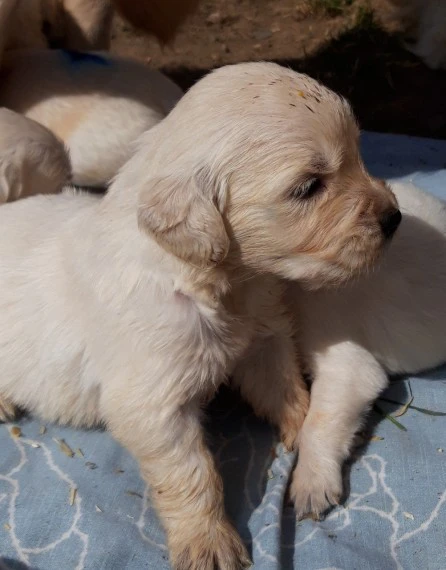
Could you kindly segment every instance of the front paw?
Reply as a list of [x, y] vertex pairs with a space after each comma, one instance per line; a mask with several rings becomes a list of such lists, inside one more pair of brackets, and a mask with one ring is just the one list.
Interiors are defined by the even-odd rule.
[[222, 521], [206, 532], [202, 532], [185, 543], [178, 534], [171, 539], [170, 550], [173, 568], [177, 570], [243, 570], [252, 566], [248, 553], [238, 534], [228, 522]]
[[297, 517], [301, 518], [308, 513], [312, 513], [319, 517], [323, 513], [335, 505], [339, 505], [343, 492], [341, 467], [332, 463], [320, 466], [315, 469], [309, 466], [307, 462], [299, 460], [294, 472], [290, 492], [291, 498], [293, 499]]

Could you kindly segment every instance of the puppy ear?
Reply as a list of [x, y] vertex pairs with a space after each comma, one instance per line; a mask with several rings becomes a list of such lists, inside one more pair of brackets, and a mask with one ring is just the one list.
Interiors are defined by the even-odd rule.
[[184, 180], [174, 176], [169, 176], [155, 179], [140, 193], [138, 208], [138, 221], [139, 227], [150, 235], [166, 250], [183, 260], [197, 267], [203, 268], [219, 264], [225, 259], [229, 248], [229, 240], [222, 217], [217, 206], [217, 200], [212, 198], [210, 189], [204, 187], [207, 177], [200, 174]]

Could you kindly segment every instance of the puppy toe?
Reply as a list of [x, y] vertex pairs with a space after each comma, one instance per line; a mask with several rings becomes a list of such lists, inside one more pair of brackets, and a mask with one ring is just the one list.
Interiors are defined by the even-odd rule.
[[308, 470], [303, 466], [299, 467], [299, 462], [294, 472], [291, 487], [291, 496], [293, 500], [297, 517], [301, 518], [308, 513], [312, 513], [319, 517], [329, 509], [335, 505], [339, 505], [342, 494], [342, 482], [341, 471], [335, 472], [333, 471], [324, 473]]
[[243, 570], [252, 566], [252, 564], [245, 547], [235, 530], [226, 522], [222, 522], [212, 531], [194, 538], [185, 546], [177, 548], [175, 544], [171, 544], [172, 563], [175, 570], [214, 570], [218, 568], [220, 570]]

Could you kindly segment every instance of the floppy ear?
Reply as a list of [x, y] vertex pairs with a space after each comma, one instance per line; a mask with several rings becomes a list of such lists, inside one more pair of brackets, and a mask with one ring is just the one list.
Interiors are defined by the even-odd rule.
[[203, 268], [218, 264], [224, 260], [228, 252], [229, 246], [229, 240], [222, 217], [208, 188], [201, 187], [206, 183], [206, 177], [200, 175], [185, 179], [172, 176], [154, 179], [140, 194], [138, 208], [138, 226], [153, 237], [163, 248], [185, 261], [197, 267]]

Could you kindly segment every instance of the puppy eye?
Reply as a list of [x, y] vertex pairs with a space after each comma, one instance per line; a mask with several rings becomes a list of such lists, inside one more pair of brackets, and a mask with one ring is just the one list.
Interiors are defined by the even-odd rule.
[[291, 193], [291, 197], [295, 199], [308, 199], [312, 197], [325, 187], [321, 178], [313, 177], [300, 184], [294, 188]]

